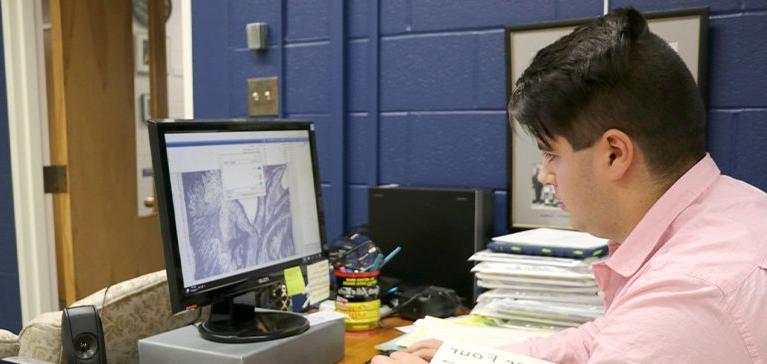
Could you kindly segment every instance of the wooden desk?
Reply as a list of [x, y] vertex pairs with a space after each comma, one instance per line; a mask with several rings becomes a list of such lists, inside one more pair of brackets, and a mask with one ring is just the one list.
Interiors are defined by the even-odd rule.
[[375, 346], [393, 339], [403, 334], [399, 331], [395, 330], [395, 327], [409, 325], [413, 322], [397, 317], [390, 317], [382, 320], [382, 327], [378, 333], [367, 335], [362, 335], [346, 334], [345, 338], [344, 359], [337, 363], [348, 364], [362, 364], [378, 353]]

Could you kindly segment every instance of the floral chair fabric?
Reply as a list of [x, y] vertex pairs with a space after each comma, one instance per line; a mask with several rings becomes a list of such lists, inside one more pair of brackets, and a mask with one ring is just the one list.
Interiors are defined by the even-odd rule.
[[[109, 363], [138, 363], [138, 340], [166, 331], [187, 325], [198, 320], [200, 312], [188, 312], [175, 316], [171, 314], [166, 274], [163, 270], [125, 281], [99, 291], [73, 304], [72, 306], [89, 305], [95, 306], [99, 312], [104, 332], [107, 351], [107, 359]], [[61, 349], [61, 311], [44, 313], [36, 317], [22, 329], [17, 341], [18, 356], [57, 363], [62, 362]], [[5, 350], [5, 336], [0, 331], [0, 357], [7, 356]], [[104, 292], [108, 289], [104, 306]], [[10, 344], [7, 352], [13, 354]], [[13, 337], [9, 336], [7, 340], [12, 341]]]
[[0, 330], [0, 358], [8, 357], [17, 355], [19, 349], [18, 338], [16, 335], [6, 330]]

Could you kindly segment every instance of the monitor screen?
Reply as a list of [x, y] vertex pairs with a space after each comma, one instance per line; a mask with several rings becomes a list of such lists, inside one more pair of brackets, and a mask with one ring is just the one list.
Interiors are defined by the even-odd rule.
[[[201, 292], [207, 292], [272, 273], [287, 265], [303, 262], [322, 253], [322, 234], [313, 146], [313, 133], [309, 123], [297, 123], [304, 126], [297, 128], [295, 123], [261, 122], [239, 122], [233, 130], [224, 124], [199, 123], [196, 129], [193, 123], [169, 123], [156, 133], [159, 163], [163, 166], [157, 186], [164, 186], [160, 206], [165, 202], [169, 240], [166, 236], [166, 254], [172, 254], [173, 274], [181, 289], [180, 298], [190, 298]], [[190, 303], [205, 300], [184, 300]]]

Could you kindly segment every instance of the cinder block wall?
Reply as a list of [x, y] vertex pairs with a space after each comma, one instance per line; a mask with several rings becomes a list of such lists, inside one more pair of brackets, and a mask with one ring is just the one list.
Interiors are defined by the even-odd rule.
[[[488, 188], [495, 190], [497, 234], [506, 231], [506, 151], [504, 26], [602, 15], [602, 0], [337, 0], [194, 0], [193, 5], [194, 92], [196, 117], [246, 117], [246, 78], [277, 75], [282, 81], [282, 116], [312, 119], [317, 123], [321, 173], [329, 239], [339, 235], [347, 227], [367, 221], [367, 186], [394, 183], [405, 185]], [[767, 0], [675, 1], [612, 1], [612, 8], [632, 5], [642, 11], [711, 6], [708, 61], [709, 109], [708, 148], [724, 172], [767, 190]], [[271, 49], [259, 54], [245, 49], [245, 24], [252, 22], [269, 23]]]

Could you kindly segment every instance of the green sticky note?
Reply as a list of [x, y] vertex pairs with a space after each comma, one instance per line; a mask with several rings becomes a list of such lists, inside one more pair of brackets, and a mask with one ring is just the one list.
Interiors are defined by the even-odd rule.
[[603, 250], [601, 249], [597, 249], [599, 250], [593, 251], [595, 252], [591, 255], [596, 256], [597, 256], [602, 253]]
[[289, 268], [284, 270], [284, 274], [287, 291], [289, 296], [305, 293], [305, 284], [303, 276], [300, 267], [296, 266], [296, 267]]

